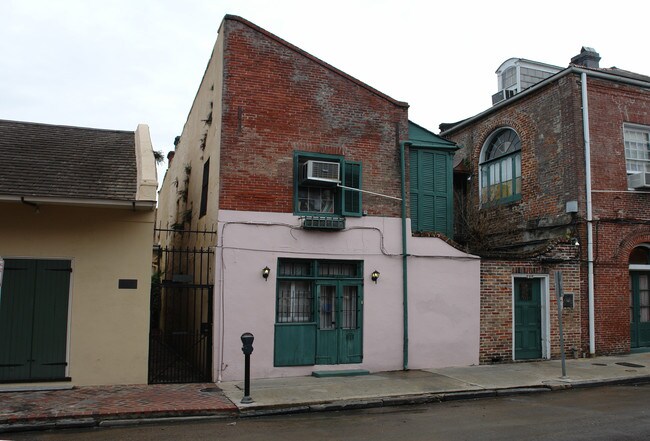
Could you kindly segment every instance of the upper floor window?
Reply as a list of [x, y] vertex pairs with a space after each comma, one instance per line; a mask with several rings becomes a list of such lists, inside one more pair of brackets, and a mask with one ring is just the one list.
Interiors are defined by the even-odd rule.
[[519, 137], [515, 131], [509, 128], [504, 128], [496, 131], [488, 140], [482, 151], [480, 169], [481, 203], [495, 202], [507, 202], [519, 199], [521, 195], [521, 143]]
[[645, 128], [637, 126], [624, 126], [624, 133], [625, 155], [627, 173], [629, 174], [642, 173], [640, 172], [650, 173], [650, 128]]
[[516, 85], [517, 81], [516, 74], [516, 67], [512, 66], [505, 70], [502, 74], [501, 81], [501, 89], [508, 89]]
[[294, 212], [298, 215], [321, 216], [362, 216], [361, 199], [361, 192], [356, 190], [361, 188], [361, 162], [346, 161], [342, 156], [309, 153], [295, 152], [294, 157]]

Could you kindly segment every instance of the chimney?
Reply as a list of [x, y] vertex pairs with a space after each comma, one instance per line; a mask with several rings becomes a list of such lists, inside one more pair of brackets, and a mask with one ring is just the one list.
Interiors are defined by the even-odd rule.
[[592, 48], [583, 46], [579, 54], [571, 58], [571, 63], [576, 65], [583, 66], [589, 68], [599, 68], [599, 62], [601, 58], [597, 52]]

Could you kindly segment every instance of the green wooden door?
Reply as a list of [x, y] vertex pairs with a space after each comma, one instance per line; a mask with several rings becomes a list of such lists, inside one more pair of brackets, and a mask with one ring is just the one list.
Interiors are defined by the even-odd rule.
[[60, 379], [65, 377], [68, 305], [71, 266], [68, 260], [43, 260], [7, 259], [0, 296], [0, 381], [37, 380]]
[[514, 278], [514, 284], [515, 290], [514, 294], [515, 298], [514, 304], [515, 326], [515, 360], [530, 359], [542, 358], [541, 304], [541, 284], [539, 279], [532, 279]]
[[631, 288], [631, 347], [634, 348], [650, 346], [650, 272], [635, 272], [630, 272]]
[[318, 327], [316, 342], [316, 364], [337, 364], [358, 363], [362, 362], [362, 301], [361, 288], [358, 283], [347, 283], [342, 281], [316, 283], [318, 313], [317, 311]]

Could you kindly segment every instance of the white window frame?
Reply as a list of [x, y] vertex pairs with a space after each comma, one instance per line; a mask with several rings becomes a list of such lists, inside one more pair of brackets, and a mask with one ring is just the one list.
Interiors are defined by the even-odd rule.
[[[646, 173], [650, 173], [650, 147], [648, 147], [647, 158], [634, 158], [628, 157], [628, 151], [631, 151], [628, 147], [628, 142], [638, 143], [637, 141], [629, 140], [627, 136], [628, 131], [633, 132], [639, 132], [644, 134], [648, 137], [648, 142], [650, 145], [650, 127], [637, 124], [624, 123], [623, 128], [624, 153], [626, 165], [626, 171], [628, 175], [645, 172]], [[645, 164], [645, 170], [631, 170], [628, 161], [634, 161], [638, 163]], [[641, 150], [635, 149], [636, 152]]]

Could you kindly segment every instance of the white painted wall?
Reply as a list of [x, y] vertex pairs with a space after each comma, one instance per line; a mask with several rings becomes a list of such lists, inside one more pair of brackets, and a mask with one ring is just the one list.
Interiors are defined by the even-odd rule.
[[[243, 358], [240, 337], [243, 332], [251, 332], [255, 335], [254, 350], [251, 360], [251, 376], [257, 378], [308, 375], [314, 370], [332, 370], [358, 368], [374, 371], [401, 370], [403, 361], [403, 318], [401, 232], [401, 219], [377, 217], [347, 218], [346, 230], [334, 232], [305, 231], [299, 228], [300, 219], [292, 214], [219, 210], [219, 238], [216, 252], [214, 369], [216, 380], [230, 381], [243, 378]], [[364, 260], [363, 362], [359, 364], [289, 367], [273, 367], [277, 258], [289, 258]], [[409, 316], [409, 368], [420, 368], [478, 364], [479, 346], [479, 260], [454, 248], [437, 238], [412, 238], [409, 231]], [[370, 275], [375, 269], [382, 273], [377, 285], [370, 280]], [[266, 282], [260, 274], [265, 265], [272, 269]]]

